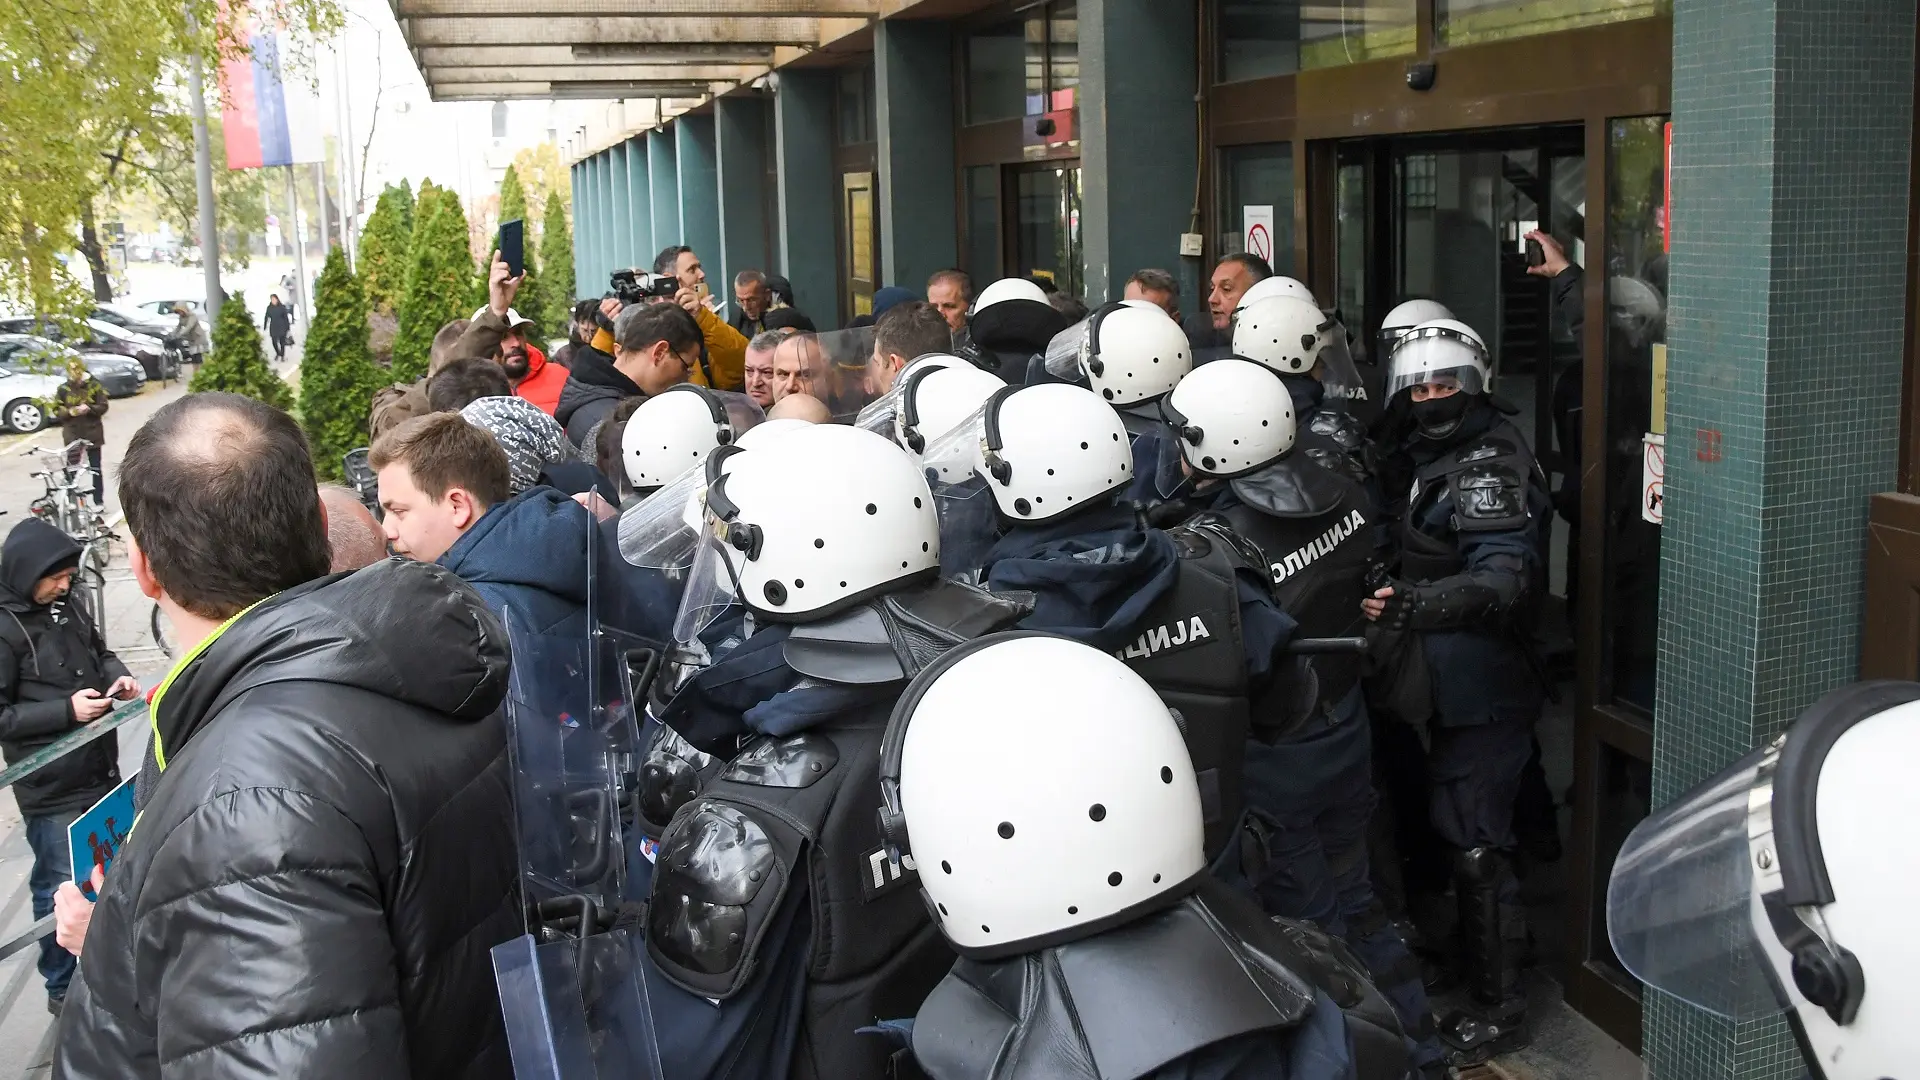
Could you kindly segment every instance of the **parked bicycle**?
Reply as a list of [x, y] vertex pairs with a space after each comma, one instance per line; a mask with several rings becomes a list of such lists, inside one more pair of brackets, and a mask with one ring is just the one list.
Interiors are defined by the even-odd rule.
[[108, 527], [104, 510], [94, 498], [94, 474], [85, 452], [93, 446], [86, 440], [76, 440], [58, 451], [32, 446], [26, 452], [42, 460], [47, 467], [31, 474], [42, 481], [46, 491], [29, 505], [30, 513], [54, 526], [81, 545], [81, 555], [72, 590], [86, 606], [90, 615], [103, 627], [105, 616], [105, 573], [112, 560], [111, 544], [120, 538]]

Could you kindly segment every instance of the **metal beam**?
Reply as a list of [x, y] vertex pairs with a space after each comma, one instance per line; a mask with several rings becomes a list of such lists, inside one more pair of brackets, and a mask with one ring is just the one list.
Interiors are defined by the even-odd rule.
[[749, 80], [764, 72], [764, 68], [740, 66], [607, 65], [529, 65], [506, 66], [470, 65], [429, 65], [426, 71], [427, 80], [437, 86], [482, 82], [536, 82], [594, 81], [658, 82], [679, 85], [717, 81], [735, 83]]
[[877, 0], [707, 0], [588, 0], [394, 0], [393, 7], [396, 18], [424, 17], [538, 15], [615, 15], [725, 19], [767, 17], [876, 16]]
[[[676, 72], [743, 67], [763, 69], [772, 65], [773, 49], [764, 47], [639, 45], [607, 47], [563, 44], [530, 46], [489, 44], [472, 46], [430, 47], [417, 50], [422, 68], [448, 68], [479, 66], [502, 67], [567, 67], [592, 69], [602, 66], [652, 66]], [[685, 52], [692, 49], [709, 50], [705, 53]]]
[[709, 19], [682, 19], [624, 16], [571, 16], [553, 17], [502, 16], [465, 18], [412, 17], [401, 20], [401, 30], [409, 45], [419, 47], [484, 45], [515, 41], [524, 45], [614, 43], [790, 44], [813, 45], [819, 41], [819, 20], [807, 18]]
[[596, 62], [697, 63], [738, 63], [771, 64], [775, 50], [773, 46], [736, 44], [721, 45], [707, 44], [577, 44], [570, 47], [575, 60]]
[[690, 106], [709, 96], [728, 92], [734, 84], [727, 82], [703, 83], [653, 83], [586, 81], [546, 81], [451, 83], [429, 87], [434, 101], [448, 101], [531, 99], [565, 99], [612, 100], [649, 98], [681, 101]]

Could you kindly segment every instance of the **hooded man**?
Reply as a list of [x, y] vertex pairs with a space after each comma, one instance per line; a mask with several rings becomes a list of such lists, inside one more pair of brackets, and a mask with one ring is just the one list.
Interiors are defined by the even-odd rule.
[[[82, 552], [78, 544], [50, 524], [31, 517], [13, 528], [0, 551], [0, 705], [0, 748], [11, 765], [83, 724], [99, 718], [113, 708], [115, 699], [131, 699], [140, 688], [116, 655], [107, 649], [96, 621], [68, 593]], [[29, 880], [35, 920], [51, 913], [56, 886], [73, 877], [66, 829], [73, 820], [121, 783], [116, 736], [110, 733], [18, 780], [13, 789], [35, 857]], [[39, 970], [46, 982], [49, 1011], [60, 1013], [76, 961], [49, 936], [41, 940]]]

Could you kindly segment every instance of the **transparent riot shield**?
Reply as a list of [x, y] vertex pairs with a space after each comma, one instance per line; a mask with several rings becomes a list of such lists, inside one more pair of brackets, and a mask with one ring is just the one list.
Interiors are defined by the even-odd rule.
[[515, 1080], [670, 1080], [659, 1055], [655, 994], [660, 986], [659, 975], [649, 973], [641, 933], [614, 925], [600, 908], [584, 897], [555, 898], [538, 908], [532, 931], [491, 950]]
[[558, 896], [585, 895], [607, 904], [619, 899], [623, 877], [616, 756], [624, 736], [596, 721], [589, 672], [590, 643], [583, 634], [537, 633], [516, 610], [504, 613], [512, 659], [507, 715], [517, 826], [516, 838], [526, 900], [530, 906]]
[[941, 577], [956, 580], [975, 582], [989, 550], [1000, 533], [1000, 520], [997, 507], [981, 471], [987, 405], [983, 405], [949, 431], [929, 444], [918, 457], [935, 499], [940, 528]]
[[1379, 380], [1376, 373], [1372, 379], [1363, 376], [1356, 363], [1346, 328], [1335, 314], [1329, 314], [1321, 336], [1323, 341], [1316, 374], [1325, 390], [1322, 409], [1346, 413], [1366, 425], [1377, 415], [1383, 405], [1379, 400]]
[[[863, 408], [880, 396], [869, 374], [875, 332], [871, 326], [844, 330], [793, 335], [784, 340], [774, 352], [774, 384], [777, 398], [793, 393], [807, 394], [821, 402], [834, 422], [853, 423]], [[780, 411], [778, 399], [774, 406], [779, 415], [799, 415]]]

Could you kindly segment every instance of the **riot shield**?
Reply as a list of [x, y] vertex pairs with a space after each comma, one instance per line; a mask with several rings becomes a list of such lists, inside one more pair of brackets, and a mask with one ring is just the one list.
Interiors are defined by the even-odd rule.
[[918, 458], [934, 497], [940, 525], [941, 577], [973, 582], [1001, 528], [996, 504], [980, 472], [987, 406], [983, 405], [943, 435], [930, 442]]
[[554, 899], [536, 910], [537, 921], [530, 933], [495, 947], [491, 952], [515, 1078], [523, 1080], [669, 1080], [660, 1060], [654, 999], [661, 980], [648, 970], [641, 934], [616, 926], [585, 896]]
[[864, 406], [879, 396], [869, 374], [874, 338], [873, 327], [861, 327], [836, 331], [794, 334], [782, 341], [773, 354], [775, 395], [783, 397], [791, 393], [808, 394], [822, 402], [834, 422], [853, 423]]
[[1378, 391], [1378, 380], [1369, 381], [1362, 376], [1355, 361], [1346, 329], [1336, 314], [1329, 314], [1327, 327], [1321, 331], [1323, 343], [1319, 354], [1317, 376], [1324, 389], [1322, 409], [1349, 414], [1365, 425], [1377, 416], [1382, 406], [1376, 398]]

